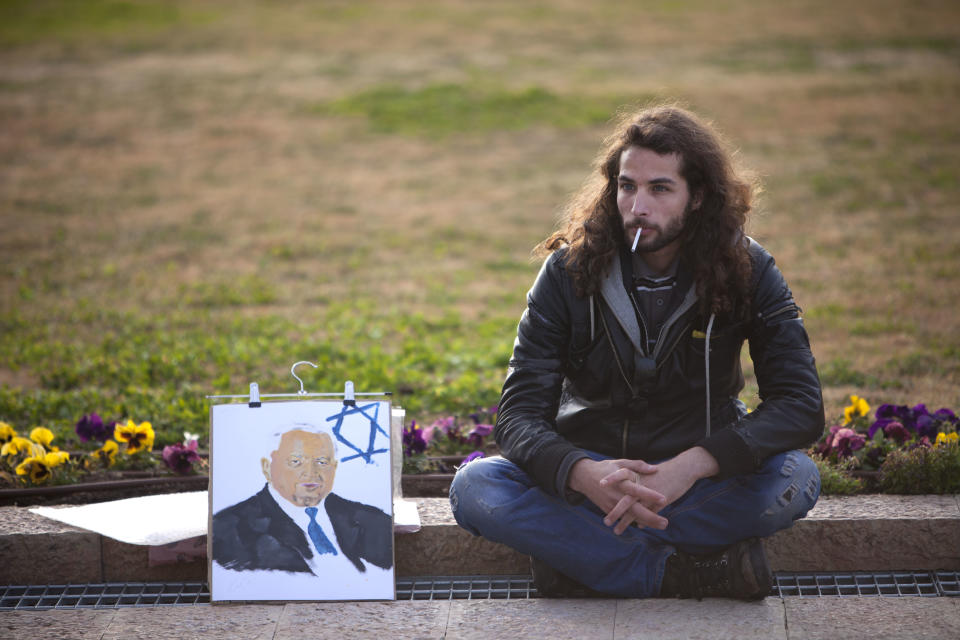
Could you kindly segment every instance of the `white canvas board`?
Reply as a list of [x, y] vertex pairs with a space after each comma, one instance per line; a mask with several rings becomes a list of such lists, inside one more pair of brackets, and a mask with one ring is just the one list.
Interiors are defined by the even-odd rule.
[[[212, 601], [381, 600], [394, 598], [393, 538], [391, 477], [390, 404], [385, 401], [358, 401], [353, 408], [340, 401], [301, 401], [266, 403], [254, 409], [245, 404], [215, 405], [211, 410], [211, 480], [210, 584]], [[318, 526], [324, 535], [310, 537]]]

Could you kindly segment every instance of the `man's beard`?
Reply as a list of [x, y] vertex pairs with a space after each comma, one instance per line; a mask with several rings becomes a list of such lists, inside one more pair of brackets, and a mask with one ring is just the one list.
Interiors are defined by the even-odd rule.
[[[658, 251], [681, 237], [685, 229], [691, 210], [689, 202], [680, 219], [671, 221], [665, 228], [655, 227], [643, 227], [644, 230], [651, 228], [657, 231], [656, 237], [653, 239], [651, 244], [645, 244], [645, 240], [642, 236], [637, 246], [636, 253], [650, 253]], [[627, 236], [625, 231], [625, 241]]]

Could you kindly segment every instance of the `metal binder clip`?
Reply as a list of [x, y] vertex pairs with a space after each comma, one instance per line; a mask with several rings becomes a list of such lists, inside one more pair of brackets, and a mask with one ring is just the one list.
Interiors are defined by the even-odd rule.
[[254, 382], [250, 383], [249, 406], [251, 408], [257, 408], [261, 407], [260, 397], [258, 384]]
[[346, 406], [356, 406], [354, 385], [352, 381], [346, 381], [345, 384], [344, 395], [344, 399], [343, 404]]

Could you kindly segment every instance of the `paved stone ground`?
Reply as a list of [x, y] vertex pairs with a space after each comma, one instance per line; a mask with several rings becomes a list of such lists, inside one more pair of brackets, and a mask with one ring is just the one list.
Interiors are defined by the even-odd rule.
[[0, 613], [0, 638], [12, 640], [46, 638], [111, 640], [145, 638], [260, 639], [264, 640], [382, 638], [394, 640], [419, 639], [593, 639], [752, 639], [779, 640], [925, 638], [941, 640], [960, 637], [960, 598], [892, 598], [874, 597], [770, 598], [752, 604], [727, 600], [528, 600], [424, 601], [349, 603], [304, 603], [281, 605], [207, 605], [108, 610], [13, 611]]

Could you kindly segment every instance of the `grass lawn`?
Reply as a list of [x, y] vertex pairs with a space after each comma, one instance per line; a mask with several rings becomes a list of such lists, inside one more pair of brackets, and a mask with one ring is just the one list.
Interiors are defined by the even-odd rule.
[[[359, 390], [389, 390], [418, 422], [496, 404], [526, 291], [539, 268], [529, 251], [551, 231], [566, 197], [581, 184], [616, 109], [657, 99], [678, 100], [715, 121], [766, 186], [749, 231], [775, 254], [804, 312], [828, 402], [828, 418], [838, 415], [851, 392], [879, 402], [960, 407], [960, 181], [960, 5], [951, 1], [833, 0], [686, 2], [503, 2], [431, 1], [230, 3], [225, 1], [2, 0], [0, 12], [0, 418], [23, 431], [38, 423], [65, 431], [85, 412], [153, 421], [160, 445], [208, 428], [206, 394], [241, 393], [254, 380], [264, 393], [296, 391], [289, 365], [305, 358], [321, 367], [298, 370], [309, 391], [337, 391], [350, 378]], [[757, 403], [749, 376], [744, 401]]]

